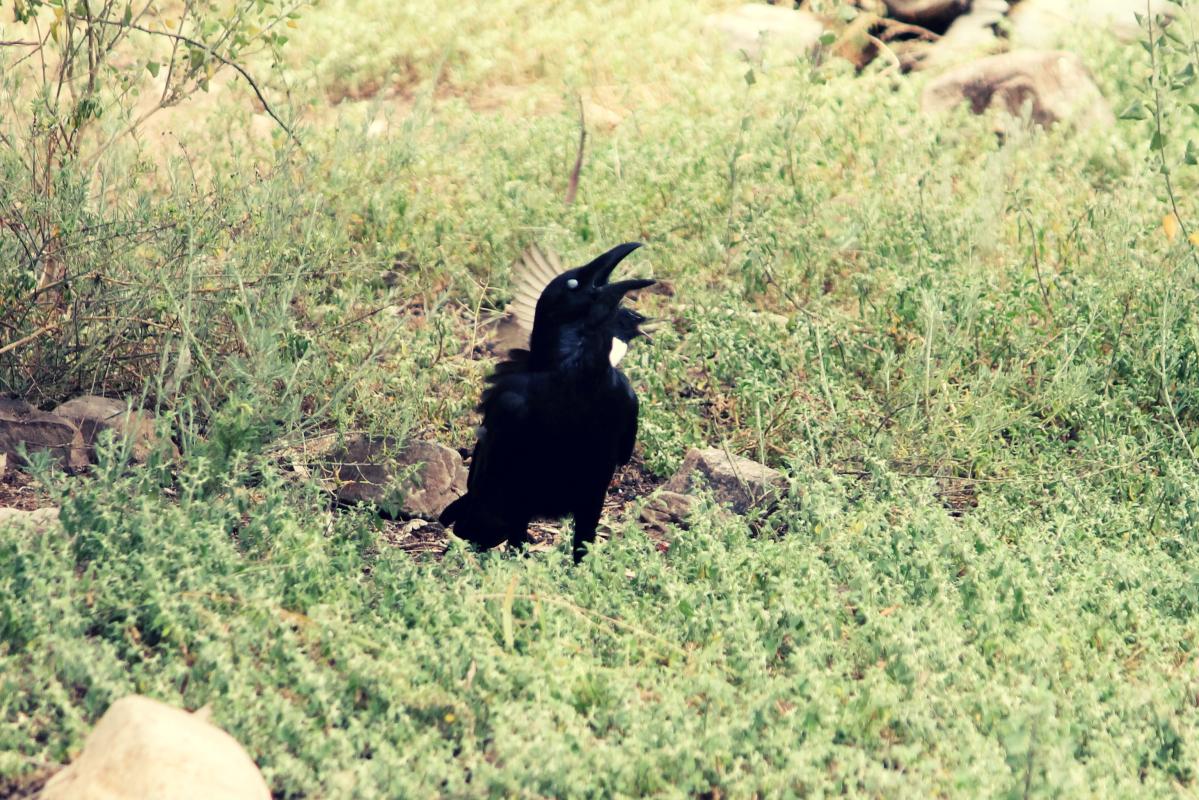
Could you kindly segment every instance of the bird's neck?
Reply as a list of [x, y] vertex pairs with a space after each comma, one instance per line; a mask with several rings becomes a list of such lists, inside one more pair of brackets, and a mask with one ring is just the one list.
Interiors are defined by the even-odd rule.
[[530, 345], [531, 368], [538, 370], [566, 372], [577, 374], [600, 373], [610, 367], [609, 355], [611, 348], [611, 335], [603, 331], [579, 325], [562, 327], [541, 333], [535, 327]]

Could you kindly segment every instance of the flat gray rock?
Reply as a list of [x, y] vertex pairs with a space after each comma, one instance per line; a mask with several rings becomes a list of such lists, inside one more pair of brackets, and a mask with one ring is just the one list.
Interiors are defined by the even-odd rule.
[[[685, 456], [683, 464], [662, 488], [662, 494], [689, 495], [701, 490], [709, 490], [718, 503], [728, 505], [735, 513], [743, 515], [756, 508], [767, 508], [777, 500], [785, 483], [785, 478], [780, 472], [752, 460], [730, 454], [719, 448], [692, 449]], [[673, 500], [675, 507], [682, 507], [678, 500]]]
[[1010, 9], [1007, 0], [974, 0], [967, 11], [954, 19], [940, 39], [923, 51], [919, 60], [913, 63], [914, 67], [924, 70], [935, 70], [945, 68], [972, 58], [988, 55], [1006, 47], [1006, 40], [1001, 39], [996, 32]]
[[[97, 396], [86, 395], [71, 399], [53, 410], [56, 415], [69, 419], [79, 427], [83, 435], [89, 458], [95, 462], [94, 448], [97, 435], [106, 430], [112, 430], [114, 437], [130, 439], [133, 460], [138, 463], [144, 463], [158, 442], [154, 414], [144, 410], [131, 409], [125, 401]], [[161, 444], [171, 450], [173, 456], [178, 457], [179, 453], [173, 442], [167, 440]]]
[[891, 16], [900, 20], [925, 26], [945, 23], [970, 9], [971, 4], [970, 0], [883, 0]]
[[400, 445], [392, 437], [374, 437], [358, 436], [330, 452], [324, 461], [323, 470], [331, 474], [338, 501], [345, 504], [374, 503], [389, 517], [436, 519], [443, 509], [466, 490], [467, 470], [457, 451], [437, 443], [422, 441], [410, 441]]
[[25, 463], [20, 454], [21, 445], [31, 454], [35, 452], [48, 452], [61, 467], [69, 471], [84, 470], [88, 465], [87, 450], [81, 431], [73, 422], [57, 415], [37, 410], [24, 401], [0, 399], [0, 454], [4, 454], [8, 463], [17, 465]]

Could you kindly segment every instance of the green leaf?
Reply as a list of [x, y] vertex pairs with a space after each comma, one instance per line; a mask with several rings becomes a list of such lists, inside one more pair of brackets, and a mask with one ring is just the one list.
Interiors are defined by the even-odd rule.
[[1191, 165], [1199, 164], [1199, 148], [1196, 147], [1194, 140], [1188, 140], [1185, 149], [1184, 160], [1186, 164]]
[[158, 75], [160, 70], [160, 64], [155, 61], [151, 61], [147, 63], [146, 67], [149, 72], [155, 79]]
[[752, 68], [745, 73], [744, 78], [745, 81], [748, 86], [753, 86], [756, 82], [756, 77]]
[[822, 45], [827, 46], [832, 45], [836, 41], [836, 37], [835, 33], [831, 31], [827, 31], [819, 37], [819, 41]]
[[1156, 150], [1160, 150], [1164, 149], [1166, 141], [1165, 135], [1159, 130], [1154, 132], [1150, 140], [1150, 148]]
[[1148, 115], [1141, 101], [1136, 99], [1123, 111], [1119, 115], [1120, 119], [1142, 120], [1147, 118]]

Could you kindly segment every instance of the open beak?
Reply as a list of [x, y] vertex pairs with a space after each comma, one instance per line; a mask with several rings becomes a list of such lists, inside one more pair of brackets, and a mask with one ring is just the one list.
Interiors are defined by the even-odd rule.
[[[604, 253], [582, 268], [580, 278], [585, 282], [596, 288], [606, 286], [613, 271], [620, 262], [635, 250], [642, 246], [639, 242], [629, 242], [617, 246]], [[634, 286], [623, 291], [631, 291]]]
[[646, 339], [649, 343], [654, 343], [654, 335], [666, 325], [662, 320], [652, 319], [645, 319], [639, 324], [638, 329], [639, 334]]
[[657, 281], [650, 279], [631, 279], [605, 285], [600, 291], [602, 296], [614, 304], [619, 303], [622, 298], [629, 292], [644, 288], [653, 285]]

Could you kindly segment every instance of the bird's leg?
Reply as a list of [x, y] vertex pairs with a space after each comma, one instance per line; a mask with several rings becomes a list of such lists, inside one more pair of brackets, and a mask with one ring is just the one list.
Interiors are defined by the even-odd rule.
[[574, 563], [579, 564], [586, 552], [586, 545], [593, 543], [596, 537], [596, 531], [603, 507], [604, 493], [600, 492], [594, 502], [589, 502], [583, 508], [577, 509], [574, 514], [573, 555]]

